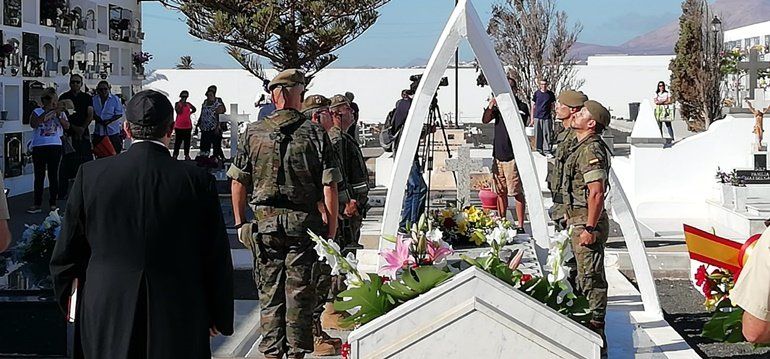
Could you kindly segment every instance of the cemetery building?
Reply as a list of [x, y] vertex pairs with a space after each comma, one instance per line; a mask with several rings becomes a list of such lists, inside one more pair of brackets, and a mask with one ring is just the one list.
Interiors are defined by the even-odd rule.
[[755, 46], [761, 45], [765, 47], [766, 51], [770, 46], [770, 21], [766, 21], [724, 31], [724, 41], [726, 49], [731, 49], [736, 48], [745, 50]]
[[0, 139], [2, 143], [0, 167], [5, 177], [5, 186], [11, 190], [12, 196], [32, 191], [33, 171], [29, 144], [33, 130], [29, 125], [29, 116], [45, 88], [54, 87], [59, 94], [69, 90], [69, 75], [80, 74], [89, 90], [94, 90], [98, 81], [107, 80], [112, 86], [112, 93], [129, 99], [132, 94], [140, 91], [144, 68], [133, 64], [133, 55], [142, 51], [142, 33], [141, 1], [129, 0], [74, 0], [64, 1], [42, 0], [3, 0], [0, 6], [0, 43], [12, 51], [0, 59]]

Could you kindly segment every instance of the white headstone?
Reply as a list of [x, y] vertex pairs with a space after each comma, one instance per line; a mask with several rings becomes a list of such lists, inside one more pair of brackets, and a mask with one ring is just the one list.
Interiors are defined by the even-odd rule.
[[456, 182], [457, 198], [458, 202], [465, 206], [470, 205], [470, 173], [482, 170], [483, 166], [483, 160], [479, 158], [472, 158], [470, 155], [470, 145], [463, 145], [458, 150], [457, 156], [446, 160], [446, 168], [455, 173]]
[[629, 140], [632, 145], [659, 145], [663, 144], [667, 141], [664, 139], [654, 115], [654, 109], [650, 99], [644, 99], [640, 105], [639, 113], [633, 127]]
[[600, 358], [602, 342], [600, 337], [586, 328], [483, 271], [473, 267], [456, 275], [447, 282], [408, 302], [352, 332], [348, 338], [351, 348], [351, 359], [371, 358]]

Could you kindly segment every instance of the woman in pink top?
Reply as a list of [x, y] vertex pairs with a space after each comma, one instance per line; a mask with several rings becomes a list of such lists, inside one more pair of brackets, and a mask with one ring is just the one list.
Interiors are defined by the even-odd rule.
[[180, 93], [180, 100], [175, 105], [175, 110], [177, 115], [175, 123], [175, 136], [173, 156], [176, 160], [177, 156], [178, 158], [180, 145], [184, 142], [184, 148], [185, 160], [191, 160], [189, 155], [192, 127], [191, 114], [196, 112], [195, 106], [188, 102], [189, 93], [186, 89]]

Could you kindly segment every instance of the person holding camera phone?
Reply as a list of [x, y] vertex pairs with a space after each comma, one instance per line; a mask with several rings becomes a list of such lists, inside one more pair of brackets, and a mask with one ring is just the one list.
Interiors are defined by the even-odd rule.
[[41, 98], [42, 107], [35, 109], [30, 117], [30, 125], [34, 130], [31, 144], [34, 170], [34, 201], [33, 206], [27, 209], [27, 213], [34, 214], [42, 212], [41, 206], [42, 202], [46, 173], [48, 174], [49, 188], [49, 203], [51, 211], [56, 210], [59, 186], [59, 178], [58, 174], [60, 161], [62, 156], [62, 137], [65, 129], [70, 127], [65, 110], [59, 106], [54, 88], [48, 89]]

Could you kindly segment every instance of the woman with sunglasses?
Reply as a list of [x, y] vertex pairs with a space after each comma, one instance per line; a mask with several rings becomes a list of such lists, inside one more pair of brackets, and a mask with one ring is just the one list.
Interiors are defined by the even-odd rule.
[[183, 146], [185, 158], [185, 160], [191, 160], [190, 155], [189, 157], [191, 136], [193, 127], [191, 119], [191, 115], [197, 111], [194, 105], [187, 101], [189, 94], [188, 90], [183, 90], [180, 94], [180, 100], [175, 105], [175, 111], [177, 115], [174, 126], [175, 138], [174, 143], [173, 158], [178, 158], [180, 146]]
[[668, 130], [668, 134], [673, 142], [674, 136], [672, 124], [672, 118], [670, 108], [672, 102], [670, 94], [666, 89], [666, 84], [662, 81], [660, 81], [657, 86], [655, 99], [654, 97], [656, 107], [654, 113], [656, 119], [662, 135], [662, 129], [664, 122]]

